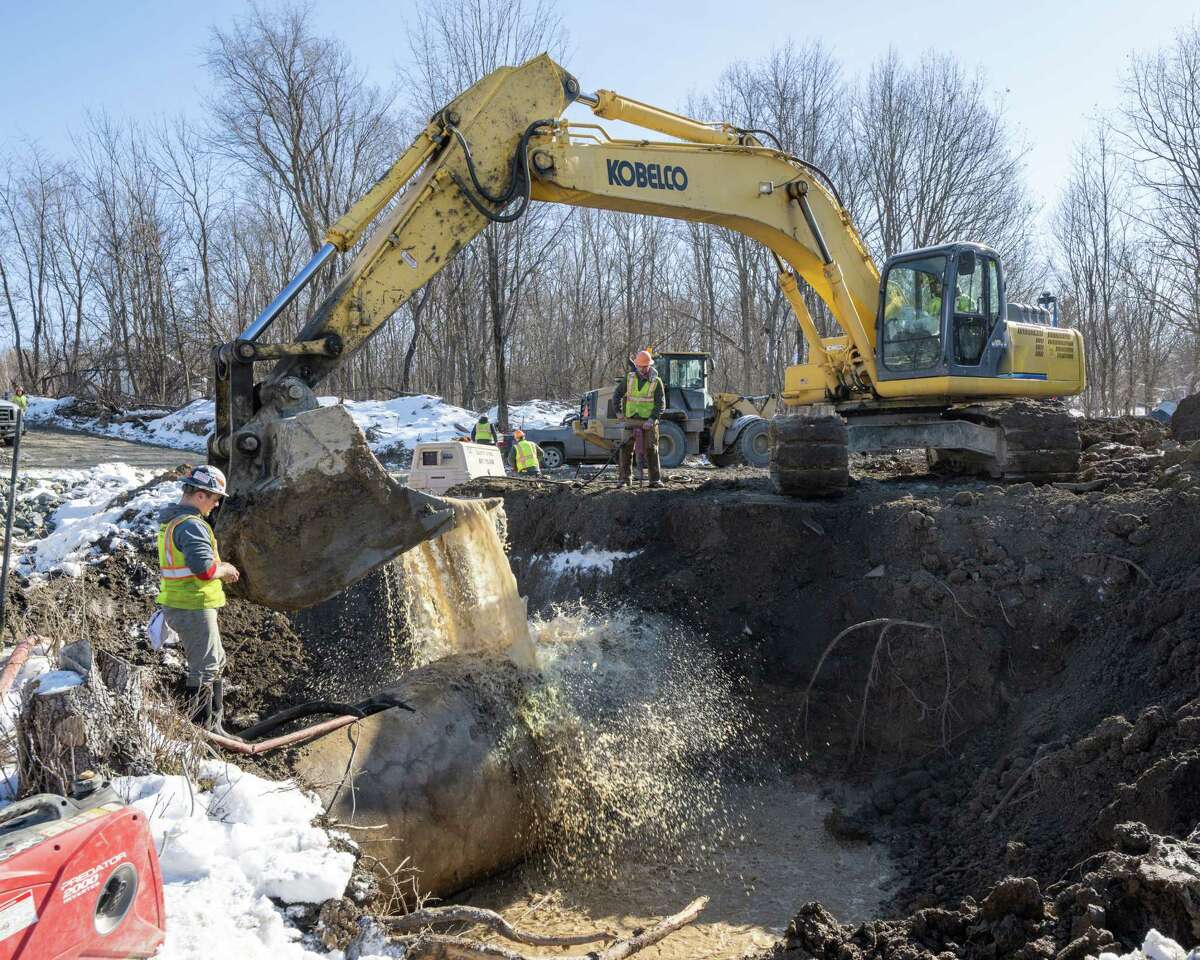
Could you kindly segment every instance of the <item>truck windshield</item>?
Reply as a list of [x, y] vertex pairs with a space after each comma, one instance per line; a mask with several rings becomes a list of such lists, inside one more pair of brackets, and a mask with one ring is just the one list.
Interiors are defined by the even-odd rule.
[[941, 357], [941, 322], [943, 287], [946, 264], [946, 256], [936, 256], [897, 264], [889, 269], [884, 293], [883, 344], [883, 363], [888, 370], [905, 371], [925, 370], [936, 365]]
[[704, 358], [671, 358], [669, 368], [668, 381], [672, 387], [683, 389], [698, 390], [703, 389], [705, 384], [705, 367]]

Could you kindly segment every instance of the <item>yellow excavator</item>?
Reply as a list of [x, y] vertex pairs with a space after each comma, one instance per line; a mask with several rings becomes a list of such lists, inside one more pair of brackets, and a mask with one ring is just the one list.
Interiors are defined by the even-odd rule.
[[[322, 248], [236, 341], [216, 347], [217, 419], [209, 456], [228, 471], [230, 495], [217, 527], [224, 553], [243, 569], [242, 593], [277, 610], [305, 606], [332, 595], [373, 569], [454, 524], [449, 503], [401, 487], [380, 467], [344, 408], [319, 406], [313, 390], [490, 223], [513, 222], [536, 200], [717, 224], [753, 237], [773, 251], [780, 283], [804, 335], [808, 362], [789, 367], [770, 430], [770, 473], [778, 492], [806, 497], [840, 493], [848, 483], [848, 452], [925, 448], [936, 467], [1041, 479], [1065, 476], [1077, 468], [1080, 444], [1072, 419], [1057, 398], [1078, 394], [1086, 382], [1080, 333], [1048, 324], [1040, 309], [1007, 303], [1002, 260], [987, 246], [959, 241], [890, 257], [879, 273], [828, 176], [810, 162], [788, 154], [765, 132], [700, 122], [604, 90], [586, 94], [573, 76], [545, 55], [487, 75], [439, 111], [394, 165], [328, 232]], [[291, 344], [264, 342], [272, 322], [331, 257], [354, 248], [378, 219], [352, 262]], [[675, 139], [664, 141], [613, 139], [599, 126], [560, 118], [570, 103], [584, 103], [597, 117], [628, 122]], [[801, 278], [820, 297], [843, 333], [822, 338], [799, 290]], [[266, 360], [275, 366], [259, 381], [254, 366]]]

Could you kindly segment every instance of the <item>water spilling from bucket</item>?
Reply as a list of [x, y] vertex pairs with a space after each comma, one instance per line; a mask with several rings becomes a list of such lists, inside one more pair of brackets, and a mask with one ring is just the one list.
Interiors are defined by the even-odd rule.
[[507, 655], [524, 669], [536, 669], [537, 659], [529, 628], [525, 601], [519, 594], [497, 523], [503, 523], [504, 513], [496, 501], [452, 500], [457, 522], [454, 529], [403, 554], [398, 562], [403, 595], [403, 617], [407, 625], [414, 667], [454, 654]]

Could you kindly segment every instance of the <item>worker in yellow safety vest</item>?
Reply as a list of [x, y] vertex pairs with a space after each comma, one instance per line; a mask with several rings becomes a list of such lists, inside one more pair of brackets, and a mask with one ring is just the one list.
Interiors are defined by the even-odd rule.
[[541, 475], [541, 463], [543, 455], [540, 447], [532, 441], [526, 439], [523, 431], [519, 429], [513, 433], [513, 464], [517, 475]]
[[471, 434], [471, 440], [476, 443], [491, 445], [495, 445], [496, 442], [495, 433], [487, 416], [484, 415], [479, 417], [478, 421], [472, 429]]
[[12, 402], [20, 408], [23, 417], [27, 412], [28, 408], [28, 397], [19, 383], [14, 386]]
[[204, 465], [193, 468], [183, 479], [182, 499], [160, 510], [157, 543], [161, 587], [157, 596], [167, 626], [180, 638], [187, 664], [186, 684], [189, 716], [199, 725], [222, 733], [224, 652], [218, 627], [217, 610], [226, 604], [223, 582], [235, 582], [241, 577], [235, 565], [220, 560], [215, 533], [208, 519], [225, 495], [226, 479], [217, 467]]
[[623, 380], [619, 381], [614, 392], [613, 402], [624, 425], [624, 437], [618, 452], [618, 487], [628, 487], [630, 483], [632, 460], [641, 430], [651, 487], [660, 488], [664, 486], [661, 477], [658, 422], [666, 408], [665, 388], [654, 367], [652, 357], [648, 350], [641, 350], [634, 361], [634, 370], [628, 372]]

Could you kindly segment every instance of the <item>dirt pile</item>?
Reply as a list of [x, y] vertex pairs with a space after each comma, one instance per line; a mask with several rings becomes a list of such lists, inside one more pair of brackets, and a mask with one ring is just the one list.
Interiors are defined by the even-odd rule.
[[807, 957], [835, 960], [932, 958], [949, 956], [983, 960], [1005, 957], [1077, 960], [1108, 950], [1119, 952], [1139, 946], [1151, 928], [1181, 943], [1200, 941], [1200, 844], [1152, 834], [1143, 823], [1121, 823], [1115, 848], [1076, 866], [1072, 876], [1044, 890], [1033, 877], [1009, 877], [994, 885], [979, 902], [968, 897], [956, 904], [923, 909], [902, 920], [869, 922], [856, 927], [840, 924], [818, 903], [805, 904], [789, 926], [785, 939], [767, 955], [773, 960]]
[[1171, 429], [1172, 437], [1179, 442], [1194, 442], [1200, 439], [1200, 394], [1195, 394], [1181, 400], [1171, 418]]

